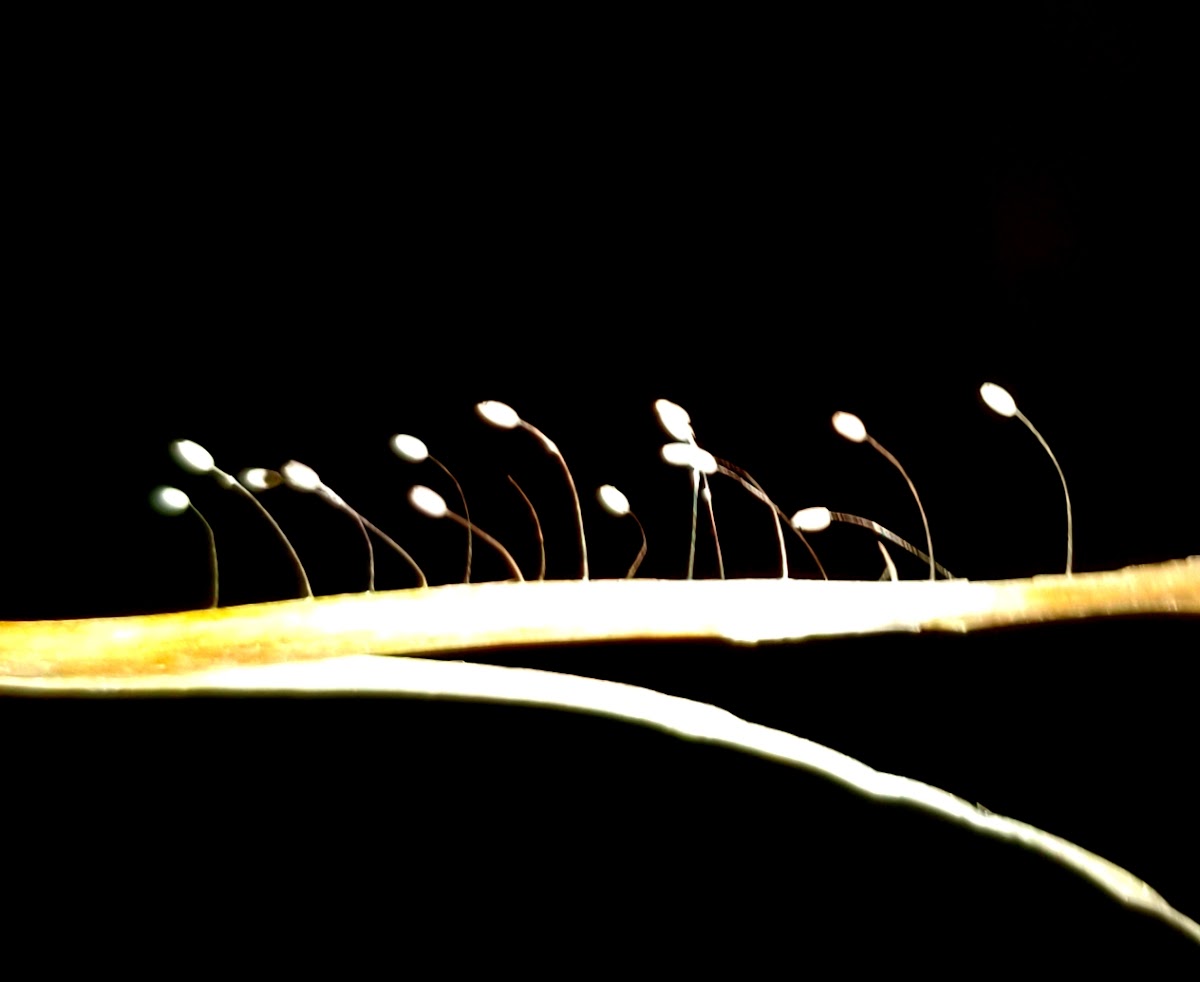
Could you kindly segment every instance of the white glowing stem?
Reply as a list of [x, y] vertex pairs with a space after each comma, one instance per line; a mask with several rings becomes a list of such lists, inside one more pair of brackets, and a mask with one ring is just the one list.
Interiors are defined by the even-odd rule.
[[[468, 663], [353, 655], [310, 662], [199, 672], [194, 675], [123, 681], [123, 689], [205, 691], [386, 693], [399, 696], [464, 700], [549, 707], [613, 718], [659, 730], [684, 739], [722, 746], [821, 775], [875, 801], [917, 808], [988, 836], [1020, 846], [1064, 867], [1127, 905], [1157, 918], [1200, 943], [1200, 925], [1170, 904], [1148, 884], [1120, 866], [1061, 837], [1000, 814], [922, 781], [878, 770], [857, 759], [814, 741], [745, 720], [715, 706], [623, 683], [528, 669]], [[102, 687], [78, 685], [74, 688], [95, 691]]]

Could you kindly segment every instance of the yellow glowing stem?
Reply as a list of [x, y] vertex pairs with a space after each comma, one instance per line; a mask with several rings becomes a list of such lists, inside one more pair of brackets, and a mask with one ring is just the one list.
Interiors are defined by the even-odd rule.
[[263, 665], [355, 654], [386, 654], [455, 657], [464, 652], [502, 646], [663, 639], [711, 639], [750, 644], [899, 631], [968, 631], [1018, 624], [1125, 615], [1200, 614], [1200, 556], [1184, 560], [1101, 573], [1043, 576], [1011, 581], [864, 582], [753, 580], [698, 581], [620, 580], [466, 584], [372, 594], [361, 594], [144, 616], [58, 621], [0, 622], [0, 687], [53, 678], [111, 679], [167, 676], [241, 665]]

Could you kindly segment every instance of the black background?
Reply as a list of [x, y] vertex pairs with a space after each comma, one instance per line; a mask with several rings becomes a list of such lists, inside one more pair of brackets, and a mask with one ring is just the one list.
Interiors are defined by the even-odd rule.
[[[597, 508], [591, 490], [610, 481], [626, 491], [651, 536], [643, 576], [682, 576], [690, 521], [687, 478], [659, 463], [655, 397], [687, 406], [702, 445], [750, 470], [787, 511], [814, 503], [870, 517], [918, 543], [922, 526], [901, 478], [875, 453], [837, 438], [828, 416], [850, 410], [902, 461], [923, 496], [938, 558], [959, 576], [999, 579], [1060, 570], [1065, 556], [1058, 476], [1028, 431], [980, 405], [979, 383], [1001, 382], [1055, 448], [1073, 491], [1079, 572], [1200, 554], [1194, 490], [1191, 148], [1184, 133], [1175, 28], [1088, 4], [1039, 4], [952, 24], [813, 19], [803, 24], [392, 25], [302, 42], [289, 31], [223, 24], [140, 42], [96, 45], [85, 24], [49, 43], [22, 107], [17, 245], [3, 396], [7, 468], [0, 618], [64, 618], [184, 609], [205, 604], [209, 578], [200, 524], [153, 514], [145, 496], [160, 482], [184, 487], [217, 531], [224, 604], [288, 598], [296, 580], [269, 528], [238, 498], [174, 468], [165, 446], [179, 436], [203, 442], [226, 471], [299, 459], [408, 548], [437, 583], [461, 578], [462, 535], [410, 511], [404, 493], [418, 479], [453, 498], [438, 471], [394, 459], [387, 438], [413, 432], [461, 478], [477, 521], [535, 569], [530, 519], [504, 477], [513, 474], [539, 507], [553, 579], [578, 575], [578, 551], [562, 475], [526, 434], [491, 431], [473, 416], [478, 399], [503, 399], [560, 444], [583, 494], [593, 577], [622, 575], [637, 549], [636, 531]], [[31, 909], [109, 942], [120, 930], [198, 953], [244, 937], [272, 958], [333, 945], [349, 961], [399, 938], [403, 959], [561, 965], [565, 973], [608, 958], [758, 972], [933, 955], [955, 970], [979, 964], [1169, 962], [1195, 949], [1040, 860], [895, 807], [874, 806], [802, 773], [611, 723], [537, 711], [377, 700], [4, 699], [10, 844], [22, 855], [12, 891]], [[756, 649], [666, 644], [473, 653], [473, 658], [640, 682], [800, 734], [1063, 835], [1132, 869], [1192, 916], [1200, 915], [1200, 872], [1191, 835], [1195, 622], [1132, 619], [957, 637], [889, 637]], [[363, 590], [366, 566], [354, 524], [316, 501], [280, 489], [264, 499], [297, 546], [319, 594]], [[775, 536], [762, 506], [727, 481], [714, 487], [729, 574], [776, 576]], [[813, 540], [833, 576], [876, 579], [879, 554], [863, 530], [837, 527]], [[404, 564], [380, 550], [379, 588], [411, 586]], [[477, 578], [502, 578], [501, 564], [477, 546]], [[715, 575], [711, 542], [702, 536], [697, 574]], [[814, 576], [801, 550], [791, 550], [793, 576]]]

